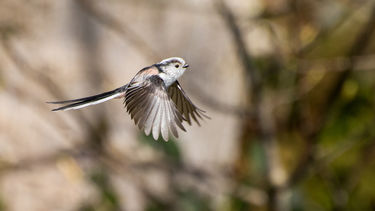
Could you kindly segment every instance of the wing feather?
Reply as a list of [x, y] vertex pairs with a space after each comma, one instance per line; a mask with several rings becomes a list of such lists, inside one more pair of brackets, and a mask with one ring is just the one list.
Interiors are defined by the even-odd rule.
[[157, 100], [159, 100], [158, 105], [159, 103], [158, 109], [157, 111], [153, 122], [152, 131], [153, 138], [156, 140], [158, 140], [159, 136], [160, 130], [161, 117], [160, 116], [162, 112], [162, 105], [160, 103], [160, 99]]
[[167, 120], [168, 122], [167, 113], [166, 115], [167, 110], [166, 110], [169, 106], [167, 104], [168, 101], [164, 99], [160, 102], [164, 104], [161, 108], [161, 112], [160, 116], [161, 123], [160, 127], [162, 136], [165, 141], [168, 141], [169, 135], [169, 130]]
[[146, 135], [149, 135], [151, 132], [154, 120], [155, 120], [157, 112], [158, 112], [160, 104], [159, 105], [156, 101], [155, 104], [154, 104], [151, 112], [145, 123], [144, 128], [145, 126], [145, 131]]
[[177, 108], [179, 113], [183, 115], [183, 117], [184, 121], [188, 122], [189, 125], [191, 125], [191, 119], [193, 119], [200, 127], [200, 123], [198, 119], [203, 119], [205, 118], [210, 119], [210, 117], [206, 115], [204, 111], [193, 104], [189, 97], [186, 94], [180, 85], [178, 81], [175, 82], [175, 83], [171, 85], [168, 89], [168, 93], [175, 104]]
[[169, 128], [170, 130], [177, 139], [178, 137], [178, 133], [175, 125], [176, 123], [176, 118], [172, 118], [171, 115], [173, 115], [173, 112], [171, 106], [167, 107], [169, 109], [169, 110], [170, 111], [166, 112], [168, 121], [169, 123]]
[[[169, 133], [171, 132], [173, 136], [178, 137], [177, 127], [184, 131], [186, 131], [182, 123], [184, 119], [183, 115], [180, 113], [175, 104], [169, 95], [162, 79], [158, 75], [153, 75], [146, 78], [135, 78], [129, 85], [125, 94], [125, 98], [124, 103], [126, 108], [132, 119], [134, 119], [135, 124], [148, 135], [152, 133], [153, 138], [157, 140], [161, 134], [163, 140], [167, 141], [169, 137]], [[178, 92], [176, 92], [177, 97]]]
[[152, 111], [155, 106], [155, 102], [154, 104], [155, 99], [153, 97], [148, 103], [147, 108], [144, 109], [144, 114], [141, 118], [138, 124], [141, 130], [145, 129], [146, 123], [146, 122], [150, 117], [150, 115]]

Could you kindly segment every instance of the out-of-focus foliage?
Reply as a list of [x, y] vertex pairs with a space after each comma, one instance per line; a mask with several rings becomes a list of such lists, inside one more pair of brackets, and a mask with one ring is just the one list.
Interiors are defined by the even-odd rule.
[[[308, 210], [375, 210], [375, 2], [371, 0], [352, 1], [332, 0], [235, 0], [176, 1], [168, 0], [128, 0], [120, 1], [74, 0], [54, 1], [40, 0], [24, 1], [2, 0], [0, 4], [0, 140], [0, 210], [78, 210], [93, 211], [116, 210]], [[190, 70], [179, 81], [198, 106], [205, 110], [212, 120], [203, 121], [201, 127], [186, 125], [187, 132], [166, 142], [145, 135], [135, 127], [120, 102], [110, 102], [78, 111], [52, 113], [50, 105], [43, 103], [51, 99], [67, 99], [109, 90], [127, 83], [138, 69], [169, 56], [181, 56], [190, 64]]]
[[84, 211], [88, 211], [107, 210], [120, 210], [120, 207], [117, 196], [114, 190], [109, 181], [109, 179], [107, 175], [105, 175], [105, 170], [101, 170], [92, 174], [91, 179], [94, 184], [95, 184], [101, 195], [100, 194], [99, 200], [97, 200], [94, 204], [90, 204], [84, 205], [78, 210]]
[[2, 200], [0, 200], [0, 211], [6, 210], [4, 209], [6, 208]]
[[162, 137], [158, 137], [160, 138], [156, 141], [153, 141], [152, 135], [147, 136], [143, 133], [141, 133], [139, 138], [141, 142], [142, 143], [146, 145], [151, 147], [157, 151], [161, 152], [162, 154], [166, 156], [166, 161], [169, 162], [169, 161], [174, 163], [178, 165], [181, 161], [181, 153], [179, 149], [178, 143], [172, 138], [167, 142], [165, 144], [161, 145], [158, 143], [163, 141]]

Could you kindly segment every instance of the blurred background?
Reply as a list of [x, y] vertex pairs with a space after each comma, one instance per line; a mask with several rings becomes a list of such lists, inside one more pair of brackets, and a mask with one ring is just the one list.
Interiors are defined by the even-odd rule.
[[[67, 210], [97, 211], [118, 210], [375, 210], [375, 205], [375, 15], [375, 1], [371, 0], [189, 0], [62, 0], [58, 1], [38, 0], [0, 0], [0, 210], [22, 211]], [[203, 121], [200, 127], [194, 123], [178, 140], [155, 141], [138, 130], [123, 107], [122, 100], [116, 100], [81, 110], [62, 112], [50, 112], [55, 107], [44, 102], [82, 97], [111, 90], [125, 84], [142, 68], [172, 56], [183, 57], [191, 67], [179, 81], [196, 105], [207, 112], [211, 119]]]

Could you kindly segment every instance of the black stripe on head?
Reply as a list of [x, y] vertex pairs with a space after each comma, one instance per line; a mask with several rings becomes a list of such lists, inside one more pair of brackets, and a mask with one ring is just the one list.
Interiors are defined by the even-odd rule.
[[160, 73], [164, 72], [161, 67], [163, 65], [159, 64], [154, 64], [154, 66], [158, 69], [159, 73]]
[[168, 64], [173, 63], [177, 63], [181, 64], [181, 62], [180, 61], [176, 59], [171, 59], [173, 60], [168, 61]]

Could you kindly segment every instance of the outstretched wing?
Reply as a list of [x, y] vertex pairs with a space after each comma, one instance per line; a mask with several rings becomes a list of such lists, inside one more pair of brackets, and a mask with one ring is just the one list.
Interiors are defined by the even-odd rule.
[[176, 127], [177, 126], [183, 130], [186, 131], [182, 124], [183, 118], [169, 96], [163, 81], [158, 75], [153, 75], [143, 80], [139, 81], [135, 80], [130, 83], [126, 92], [124, 102], [128, 112], [134, 120], [136, 125], [148, 135], [152, 132], [154, 139], [157, 140], [160, 133], [165, 141], [168, 141], [169, 133], [170, 130], [175, 137], [178, 137], [178, 133]]
[[200, 124], [197, 117], [201, 118], [199, 119], [207, 118], [211, 118], [207, 116], [203, 110], [194, 105], [190, 99], [184, 91], [178, 81], [175, 82], [175, 83], [171, 85], [168, 89], [168, 93], [171, 98], [175, 104], [178, 110], [183, 116], [186, 122], [187, 121], [191, 126], [191, 117], [200, 127]]

